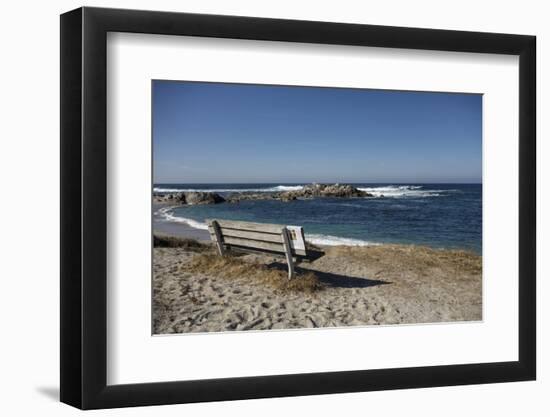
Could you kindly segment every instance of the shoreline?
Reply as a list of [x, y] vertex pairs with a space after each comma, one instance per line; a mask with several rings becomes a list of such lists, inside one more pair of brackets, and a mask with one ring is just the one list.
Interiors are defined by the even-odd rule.
[[153, 211], [153, 219], [152, 226], [154, 234], [157, 233], [178, 238], [188, 238], [195, 239], [201, 242], [210, 242], [211, 240], [210, 236], [207, 230], [198, 229], [182, 222], [171, 222], [167, 221], [157, 214], [158, 210], [167, 207], [172, 207], [173, 205], [169, 204], [153, 203], [152, 209]]
[[[210, 235], [207, 230], [196, 228], [184, 222], [169, 221], [157, 214], [158, 210], [167, 207], [179, 207], [169, 203], [153, 203], [153, 233], [158, 233], [170, 237], [195, 239], [201, 242], [211, 242]], [[306, 234], [306, 240], [313, 244], [323, 246], [374, 246], [381, 245], [384, 243], [372, 242], [351, 238], [328, 235], [324, 235]], [[327, 241], [338, 242], [329, 244]]]
[[[152, 203], [158, 207], [167, 207], [155, 219], [154, 230], [176, 236], [189, 236], [203, 241], [208, 240], [204, 218], [213, 218], [304, 226], [305, 238], [315, 245], [342, 245], [365, 246], [391, 244], [420, 245], [438, 249], [467, 250], [482, 255], [481, 184], [378, 184], [374, 183], [285, 185], [279, 184], [189, 184], [172, 185], [165, 188], [156, 183]], [[361, 197], [358, 193], [370, 193], [371, 197]]]
[[[160, 209], [170, 207], [180, 207], [170, 203], [158, 203], [154, 202], [152, 207], [153, 211], [153, 222], [152, 226], [154, 234], [159, 234], [170, 237], [194, 239], [200, 242], [211, 242], [210, 236], [207, 230], [194, 227], [184, 222], [168, 221], [156, 212]], [[317, 246], [328, 247], [337, 247], [341, 246], [360, 247], [399, 245], [415, 247], [426, 247], [434, 250], [451, 251], [461, 251], [470, 252], [478, 256], [482, 256], [482, 254], [471, 248], [457, 247], [438, 247], [416, 243], [398, 242], [377, 242], [330, 235], [312, 234], [306, 233], [306, 240], [311, 243]]]

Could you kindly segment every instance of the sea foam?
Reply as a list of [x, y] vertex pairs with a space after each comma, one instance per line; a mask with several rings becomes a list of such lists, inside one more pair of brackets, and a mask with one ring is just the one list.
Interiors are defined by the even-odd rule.
[[177, 216], [174, 215], [171, 207], [166, 207], [158, 210], [156, 214], [157, 214], [166, 221], [171, 222], [187, 224], [189, 226], [196, 229], [204, 230], [208, 230], [208, 224], [204, 223], [191, 219]]
[[360, 187], [358, 189], [372, 194], [377, 197], [382, 197], [380, 196], [389, 197], [436, 197], [441, 195], [441, 193], [449, 191], [456, 191], [454, 190], [441, 190], [437, 189], [433, 190], [429, 189], [425, 189], [421, 186], [406, 185], [396, 186], [389, 185], [389, 186]]
[[317, 234], [305, 234], [305, 239], [313, 244], [329, 246], [373, 246], [380, 245], [380, 243], [373, 242], [357, 239], [340, 237], [336, 236]]

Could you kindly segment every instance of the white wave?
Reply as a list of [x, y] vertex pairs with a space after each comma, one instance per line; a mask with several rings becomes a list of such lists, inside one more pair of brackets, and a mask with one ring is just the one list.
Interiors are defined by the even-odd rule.
[[314, 244], [329, 246], [376, 246], [381, 244], [357, 239], [340, 237], [336, 236], [317, 234], [306, 234], [305, 236], [306, 240]]
[[419, 198], [428, 197], [436, 197], [441, 195], [442, 193], [455, 190], [425, 189], [421, 186], [404, 185], [400, 186], [393, 186], [366, 187], [360, 187], [358, 189], [372, 194], [377, 197], [421, 197]]
[[[153, 190], [153, 192], [158, 193], [167, 193], [182, 192], [187, 190], [182, 189], [170, 188], [154, 187]], [[186, 191], [191, 191], [189, 190], [188, 190]]]
[[303, 185], [289, 186], [279, 185], [275, 187], [268, 189], [271, 191], [297, 191], [303, 189], [304, 187]]
[[208, 224], [204, 223], [191, 219], [177, 216], [172, 212], [173, 208], [169, 207], [158, 209], [157, 214], [165, 220], [170, 222], [181, 223], [185, 224], [193, 228], [203, 230], [208, 230]]
[[186, 192], [266, 192], [289, 191], [295, 191], [300, 190], [305, 186], [301, 185], [292, 186], [278, 185], [278, 186], [266, 188], [208, 188], [210, 189], [202, 188], [174, 188], [154, 187], [153, 191], [157, 193], [163, 193]]
[[[380, 243], [371, 242], [357, 239], [340, 237], [336, 236], [317, 234], [306, 234], [305, 236], [306, 240], [314, 244], [329, 246], [365, 246], [380, 245]], [[185, 224], [193, 228], [201, 230], [208, 230], [208, 225], [204, 223], [195, 220], [174, 215], [171, 207], [165, 207], [158, 210], [156, 213], [166, 221]]]

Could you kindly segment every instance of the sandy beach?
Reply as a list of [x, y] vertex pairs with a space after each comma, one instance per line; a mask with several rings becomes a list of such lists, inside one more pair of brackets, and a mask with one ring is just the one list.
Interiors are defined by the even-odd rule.
[[312, 262], [302, 262], [297, 269], [298, 276], [290, 282], [286, 277], [286, 268], [283, 259], [269, 255], [242, 254], [222, 258], [216, 254], [210, 243], [193, 239], [162, 238], [155, 241], [153, 276], [153, 330], [155, 334], [332, 327], [470, 321], [482, 321], [482, 291], [481, 256], [468, 252], [452, 250], [442, 250], [410, 245], [384, 245], [360, 247], [343, 246], [321, 247], [324, 255]]

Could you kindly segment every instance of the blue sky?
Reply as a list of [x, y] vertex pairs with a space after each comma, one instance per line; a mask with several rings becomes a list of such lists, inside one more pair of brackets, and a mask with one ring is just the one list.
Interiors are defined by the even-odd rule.
[[168, 81], [153, 81], [153, 166], [155, 183], [320, 182], [403, 182], [407, 183], [454, 182], [480, 183], [482, 170], [482, 95], [332, 88], [298, 87]]

